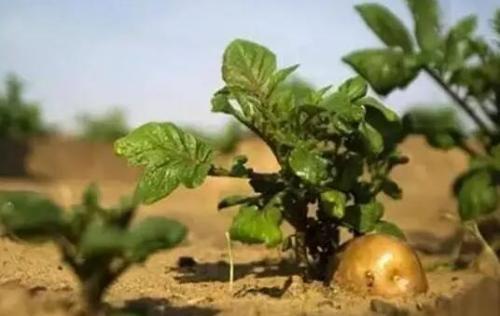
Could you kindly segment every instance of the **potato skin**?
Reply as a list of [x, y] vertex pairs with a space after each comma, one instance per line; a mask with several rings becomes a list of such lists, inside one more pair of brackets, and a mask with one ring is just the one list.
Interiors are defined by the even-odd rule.
[[354, 239], [348, 242], [344, 251], [340, 256], [340, 261], [337, 266], [334, 275], [334, 280], [337, 285], [360, 294], [375, 295], [387, 297], [409, 296], [428, 291], [428, 285], [426, 276], [419, 259], [415, 252], [403, 241], [391, 236], [383, 234], [369, 234]]

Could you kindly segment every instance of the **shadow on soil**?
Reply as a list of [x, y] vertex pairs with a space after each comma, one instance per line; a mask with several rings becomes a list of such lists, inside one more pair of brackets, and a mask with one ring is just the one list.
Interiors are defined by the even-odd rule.
[[219, 314], [219, 310], [207, 307], [191, 306], [172, 306], [166, 299], [160, 298], [139, 298], [141, 299], [136, 299], [125, 302], [125, 307], [109, 314], [112, 316], [211, 316]]
[[[219, 261], [215, 262], [210, 262], [194, 263], [188, 267], [180, 266], [172, 269], [180, 275], [174, 277], [178, 282], [183, 283], [217, 282], [227, 282], [229, 278], [229, 264], [224, 261]], [[265, 260], [255, 262], [239, 264], [234, 264], [234, 281], [249, 275], [253, 275], [257, 278], [264, 278], [280, 276], [290, 276], [299, 272], [294, 264], [288, 260], [282, 260], [277, 263], [271, 263]]]

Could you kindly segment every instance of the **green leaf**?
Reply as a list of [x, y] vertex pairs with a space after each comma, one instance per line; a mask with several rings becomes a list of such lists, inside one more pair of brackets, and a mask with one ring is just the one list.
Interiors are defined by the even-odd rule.
[[[496, 170], [496, 171], [500, 171], [500, 144], [493, 146], [490, 151], [490, 155], [486, 156], [483, 157], [488, 159], [488, 166], [490, 166]], [[482, 157], [477, 157], [480, 158], [484, 158]]]
[[434, 54], [441, 44], [440, 32], [439, 9], [437, 0], [407, 0], [408, 6], [412, 13], [415, 25], [415, 33], [418, 44], [422, 51]]
[[281, 209], [274, 206], [267, 207], [261, 210], [257, 206], [251, 205], [245, 205], [240, 208], [238, 213], [234, 218], [229, 232], [232, 240], [235, 240], [250, 244], [255, 243], [263, 243], [270, 247], [274, 247], [281, 243], [283, 237], [280, 226], [282, 220]]
[[225, 208], [247, 203], [258, 200], [258, 196], [248, 196], [236, 195], [232, 195], [222, 199], [218, 204], [218, 208], [219, 210]]
[[332, 121], [336, 130], [347, 133], [351, 133], [363, 119], [365, 115], [365, 108], [351, 102], [346, 88], [345, 88], [330, 95], [321, 101], [320, 106], [326, 108], [330, 112], [334, 114], [334, 117]]
[[227, 90], [226, 89], [222, 89], [217, 92], [214, 95], [211, 100], [212, 108], [212, 112], [217, 113], [221, 113], [232, 114], [234, 110], [229, 101], [229, 95]]
[[0, 223], [7, 232], [21, 238], [42, 237], [47, 237], [51, 234], [64, 229], [63, 213], [62, 209], [50, 200], [39, 194], [34, 192], [20, 191], [2, 191], [0, 194]]
[[401, 199], [402, 197], [402, 190], [397, 183], [390, 179], [385, 179], [383, 182], [382, 186], [382, 190], [385, 194], [394, 199]]
[[350, 191], [359, 178], [363, 173], [363, 158], [359, 155], [350, 155], [352, 156], [344, 157], [340, 158], [336, 163], [340, 171], [340, 175], [336, 182], [338, 184], [339, 188], [346, 192]]
[[335, 190], [330, 190], [325, 192], [321, 193], [320, 200], [321, 200], [322, 210], [324, 210], [328, 216], [334, 217], [339, 219], [343, 217], [345, 213], [346, 204], [347, 200], [345, 193]]
[[174, 247], [184, 240], [187, 233], [186, 227], [177, 221], [161, 217], [150, 217], [143, 220], [136, 225], [132, 227], [128, 234], [126, 246], [127, 252], [127, 257], [134, 262], [142, 262], [147, 259], [148, 256], [160, 250], [172, 248]]
[[372, 232], [385, 234], [390, 235], [391, 235], [402, 240], [406, 240], [405, 234], [404, 233], [398, 226], [393, 223], [385, 221], [379, 221], [375, 226]]
[[381, 134], [372, 126], [368, 123], [364, 122], [365, 123], [360, 124], [359, 130], [363, 138], [365, 150], [368, 154], [374, 155], [378, 155], [383, 151], [384, 147], [384, 142]]
[[403, 88], [415, 78], [418, 72], [420, 65], [416, 58], [410, 55], [406, 55], [402, 52], [391, 49], [367, 49], [354, 52], [344, 57], [343, 61], [350, 65], [355, 71], [367, 80], [376, 92], [383, 95], [387, 94], [396, 88]]
[[412, 53], [413, 49], [413, 44], [409, 32], [400, 19], [384, 6], [373, 3], [368, 3], [355, 6], [356, 10], [360, 13], [365, 22], [385, 44], [391, 47], [400, 47], [406, 52]]
[[274, 73], [271, 79], [270, 85], [270, 89], [273, 90], [281, 83], [291, 75], [299, 66], [298, 64], [285, 68], [279, 70]]
[[458, 190], [459, 213], [462, 221], [474, 220], [481, 216], [495, 211], [498, 201], [497, 190], [490, 173], [487, 170], [471, 171], [463, 177], [459, 179]]
[[126, 243], [126, 232], [118, 227], [110, 225], [108, 226], [97, 223], [94, 223], [87, 227], [83, 234], [80, 241], [79, 248], [80, 255], [84, 258], [87, 259], [99, 257], [110, 257], [120, 255], [123, 253]]
[[462, 19], [450, 30], [446, 39], [446, 49], [444, 62], [447, 70], [450, 71], [455, 71], [463, 66], [465, 62], [472, 52], [472, 48], [470, 42], [470, 37], [476, 28], [477, 26], [477, 19], [475, 16], [471, 15]]
[[385, 148], [389, 149], [397, 145], [403, 137], [402, 123], [397, 114], [384, 105], [373, 97], [365, 97], [357, 101], [358, 105], [362, 105], [366, 108], [365, 121], [375, 128], [383, 137], [384, 147]]
[[347, 207], [346, 213], [343, 219], [344, 224], [358, 232], [362, 233], [366, 233], [372, 231], [377, 223], [382, 218], [383, 214], [383, 205], [378, 202], [371, 202], [366, 204], [360, 204]]
[[152, 122], [144, 125], [134, 130], [128, 135], [115, 142], [115, 152], [119, 155], [127, 158], [132, 165], [144, 166], [145, 169], [137, 188], [138, 197], [145, 203], [150, 204], [168, 195], [181, 184], [189, 188], [194, 188], [203, 182], [209, 171], [213, 157], [213, 152], [211, 148], [191, 135], [183, 131], [171, 123], [156, 123]]
[[387, 107], [382, 103], [376, 99], [370, 96], [368, 96], [359, 100], [358, 103], [367, 107], [367, 112], [369, 109], [373, 109], [378, 111], [383, 114], [383, 115], [388, 122], [395, 122], [399, 121], [399, 116], [393, 111]]
[[499, 8], [497, 9], [496, 9], [493, 20], [493, 28], [497, 35], [500, 35], [500, 8]]
[[82, 205], [86, 207], [86, 208], [93, 209], [95, 210], [100, 209], [99, 203], [100, 197], [100, 191], [97, 185], [98, 184], [92, 183], [87, 187], [82, 195]]
[[288, 159], [291, 168], [296, 175], [303, 180], [311, 184], [316, 185], [320, 184], [324, 180], [328, 177], [328, 165], [326, 160], [322, 158], [319, 154], [304, 147], [296, 147], [291, 153]]
[[424, 135], [430, 145], [436, 148], [447, 150], [456, 146], [461, 142], [463, 138], [462, 129], [456, 116], [456, 112], [452, 109], [447, 108], [443, 109], [419, 108], [408, 112], [403, 118], [403, 123], [405, 131], [408, 133]]
[[361, 77], [357, 76], [358, 77], [351, 78], [346, 81], [340, 86], [338, 90], [341, 92], [346, 94], [349, 101], [354, 101], [359, 99], [365, 96], [366, 95], [368, 86], [365, 80]]
[[239, 155], [233, 158], [233, 163], [231, 167], [230, 174], [235, 177], [243, 177], [247, 176], [251, 173], [252, 169], [246, 167], [246, 163], [248, 162], [248, 158], [243, 155]]
[[456, 24], [450, 31], [450, 35], [458, 39], [465, 39], [469, 37], [476, 30], [477, 26], [477, 17], [473, 15], [469, 15], [459, 20]]
[[223, 78], [229, 88], [236, 88], [257, 94], [264, 92], [267, 96], [270, 82], [276, 69], [276, 56], [267, 48], [258, 44], [246, 40], [238, 39], [231, 42], [224, 52], [222, 71]]

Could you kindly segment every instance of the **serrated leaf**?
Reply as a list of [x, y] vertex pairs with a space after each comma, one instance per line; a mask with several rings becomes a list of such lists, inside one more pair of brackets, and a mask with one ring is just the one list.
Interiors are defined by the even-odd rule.
[[367, 49], [354, 52], [344, 57], [343, 61], [350, 65], [355, 71], [367, 80], [376, 92], [383, 95], [387, 94], [396, 88], [403, 88], [415, 78], [419, 69], [419, 63], [416, 58], [410, 55], [406, 55], [402, 52], [391, 49]]
[[237, 88], [257, 94], [265, 94], [267, 95], [271, 79], [276, 69], [276, 58], [275, 54], [265, 47], [247, 40], [238, 39], [231, 42], [226, 49], [224, 53], [222, 71], [223, 78], [229, 88]]
[[384, 147], [384, 141], [382, 135], [372, 126], [368, 123], [364, 122], [360, 125], [359, 130], [363, 138], [364, 147], [366, 152], [371, 155], [378, 155], [383, 151]]
[[384, 6], [374, 3], [368, 3], [355, 6], [356, 10], [360, 13], [365, 22], [385, 44], [391, 47], [400, 47], [406, 52], [413, 52], [413, 45], [410, 34], [407, 29], [398, 17], [392, 13], [389, 9]]
[[382, 218], [383, 214], [383, 205], [378, 202], [370, 202], [372, 203], [354, 205], [347, 208], [343, 221], [346, 226], [351, 228], [358, 232], [362, 233], [366, 233], [372, 231], [377, 223]]
[[328, 165], [326, 160], [322, 158], [319, 154], [306, 148], [302, 147], [296, 147], [291, 153], [288, 159], [291, 168], [296, 175], [303, 180], [311, 184], [315, 185], [319, 184], [328, 177]]
[[437, 0], [407, 0], [408, 5], [412, 13], [415, 25], [415, 33], [417, 41], [421, 50], [433, 54], [439, 47], [441, 43], [440, 33], [439, 8]]
[[147, 259], [147, 257], [160, 250], [168, 249], [174, 247], [184, 240], [187, 233], [186, 227], [177, 221], [161, 217], [150, 217], [143, 220], [131, 228], [127, 235], [126, 244], [127, 258], [134, 262], [142, 262]]
[[340, 86], [338, 90], [346, 95], [349, 101], [355, 101], [365, 96], [367, 92], [368, 85], [364, 79], [358, 76], [357, 77], [351, 78], [347, 80]]
[[488, 214], [496, 210], [498, 199], [497, 190], [490, 173], [487, 170], [471, 171], [459, 180], [458, 191], [459, 213], [462, 221], [474, 220], [483, 215]]
[[276, 206], [267, 207], [261, 210], [257, 206], [251, 205], [243, 205], [235, 216], [229, 231], [232, 240], [235, 240], [250, 244], [257, 243], [263, 243], [270, 247], [274, 247], [281, 243], [283, 238], [280, 226], [282, 219], [281, 210]]
[[22, 191], [2, 191], [0, 194], [0, 223], [7, 232], [21, 238], [42, 237], [47, 237], [51, 234], [63, 229], [65, 224], [63, 218], [63, 213], [62, 209], [50, 200], [39, 194], [34, 192]]
[[171, 123], [156, 123], [152, 122], [144, 125], [134, 130], [128, 135], [115, 142], [115, 152], [119, 155], [125, 157], [133, 165], [144, 166], [145, 169], [137, 188], [138, 197], [145, 203], [150, 204], [168, 195], [181, 184], [189, 188], [194, 188], [203, 182], [209, 171], [213, 157], [213, 151], [210, 147], [194, 137], [194, 136], [183, 131]]
[[79, 248], [79, 253], [83, 258], [88, 259], [99, 257], [111, 257], [116, 255], [120, 255], [123, 253], [126, 243], [126, 232], [122, 229], [118, 227], [110, 225], [109, 226], [98, 223], [94, 223], [86, 228], [80, 241]]
[[355, 129], [358, 123], [362, 121], [365, 115], [365, 108], [356, 104], [352, 103], [346, 90], [340, 90], [330, 95], [321, 101], [319, 105], [335, 115], [333, 116], [332, 122], [336, 130], [347, 133], [351, 133], [353, 129]]
[[299, 66], [298, 64], [292, 66], [281, 69], [275, 72], [272, 76], [269, 86], [270, 90], [274, 90], [277, 86], [290, 76]]
[[340, 219], [344, 216], [347, 199], [345, 193], [335, 190], [330, 190], [325, 192], [321, 193], [320, 197], [322, 208], [326, 213], [329, 216]]
[[384, 221], [379, 221], [375, 226], [372, 232], [385, 234], [390, 235], [391, 235], [402, 240], [406, 240], [406, 238], [404, 232], [395, 224], [390, 222]]

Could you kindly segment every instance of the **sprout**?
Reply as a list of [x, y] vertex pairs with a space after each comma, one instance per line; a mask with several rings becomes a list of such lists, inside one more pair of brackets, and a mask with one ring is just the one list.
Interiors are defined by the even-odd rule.
[[81, 204], [73, 207], [66, 212], [53, 202], [38, 193], [30, 192], [0, 192], [0, 224], [2, 231], [9, 236], [29, 241], [52, 241], [61, 253], [63, 261], [69, 266], [80, 281], [82, 298], [88, 311], [92, 315], [99, 314], [102, 309], [102, 297], [108, 287], [131, 265], [144, 262], [149, 256], [158, 251], [174, 247], [183, 240], [187, 232], [185, 227], [176, 221], [160, 217], [150, 217], [131, 225], [131, 221], [137, 208], [136, 201], [130, 198], [124, 198], [118, 206], [113, 208], [103, 208], [99, 203], [99, 192], [96, 186], [90, 185], [83, 194]]

